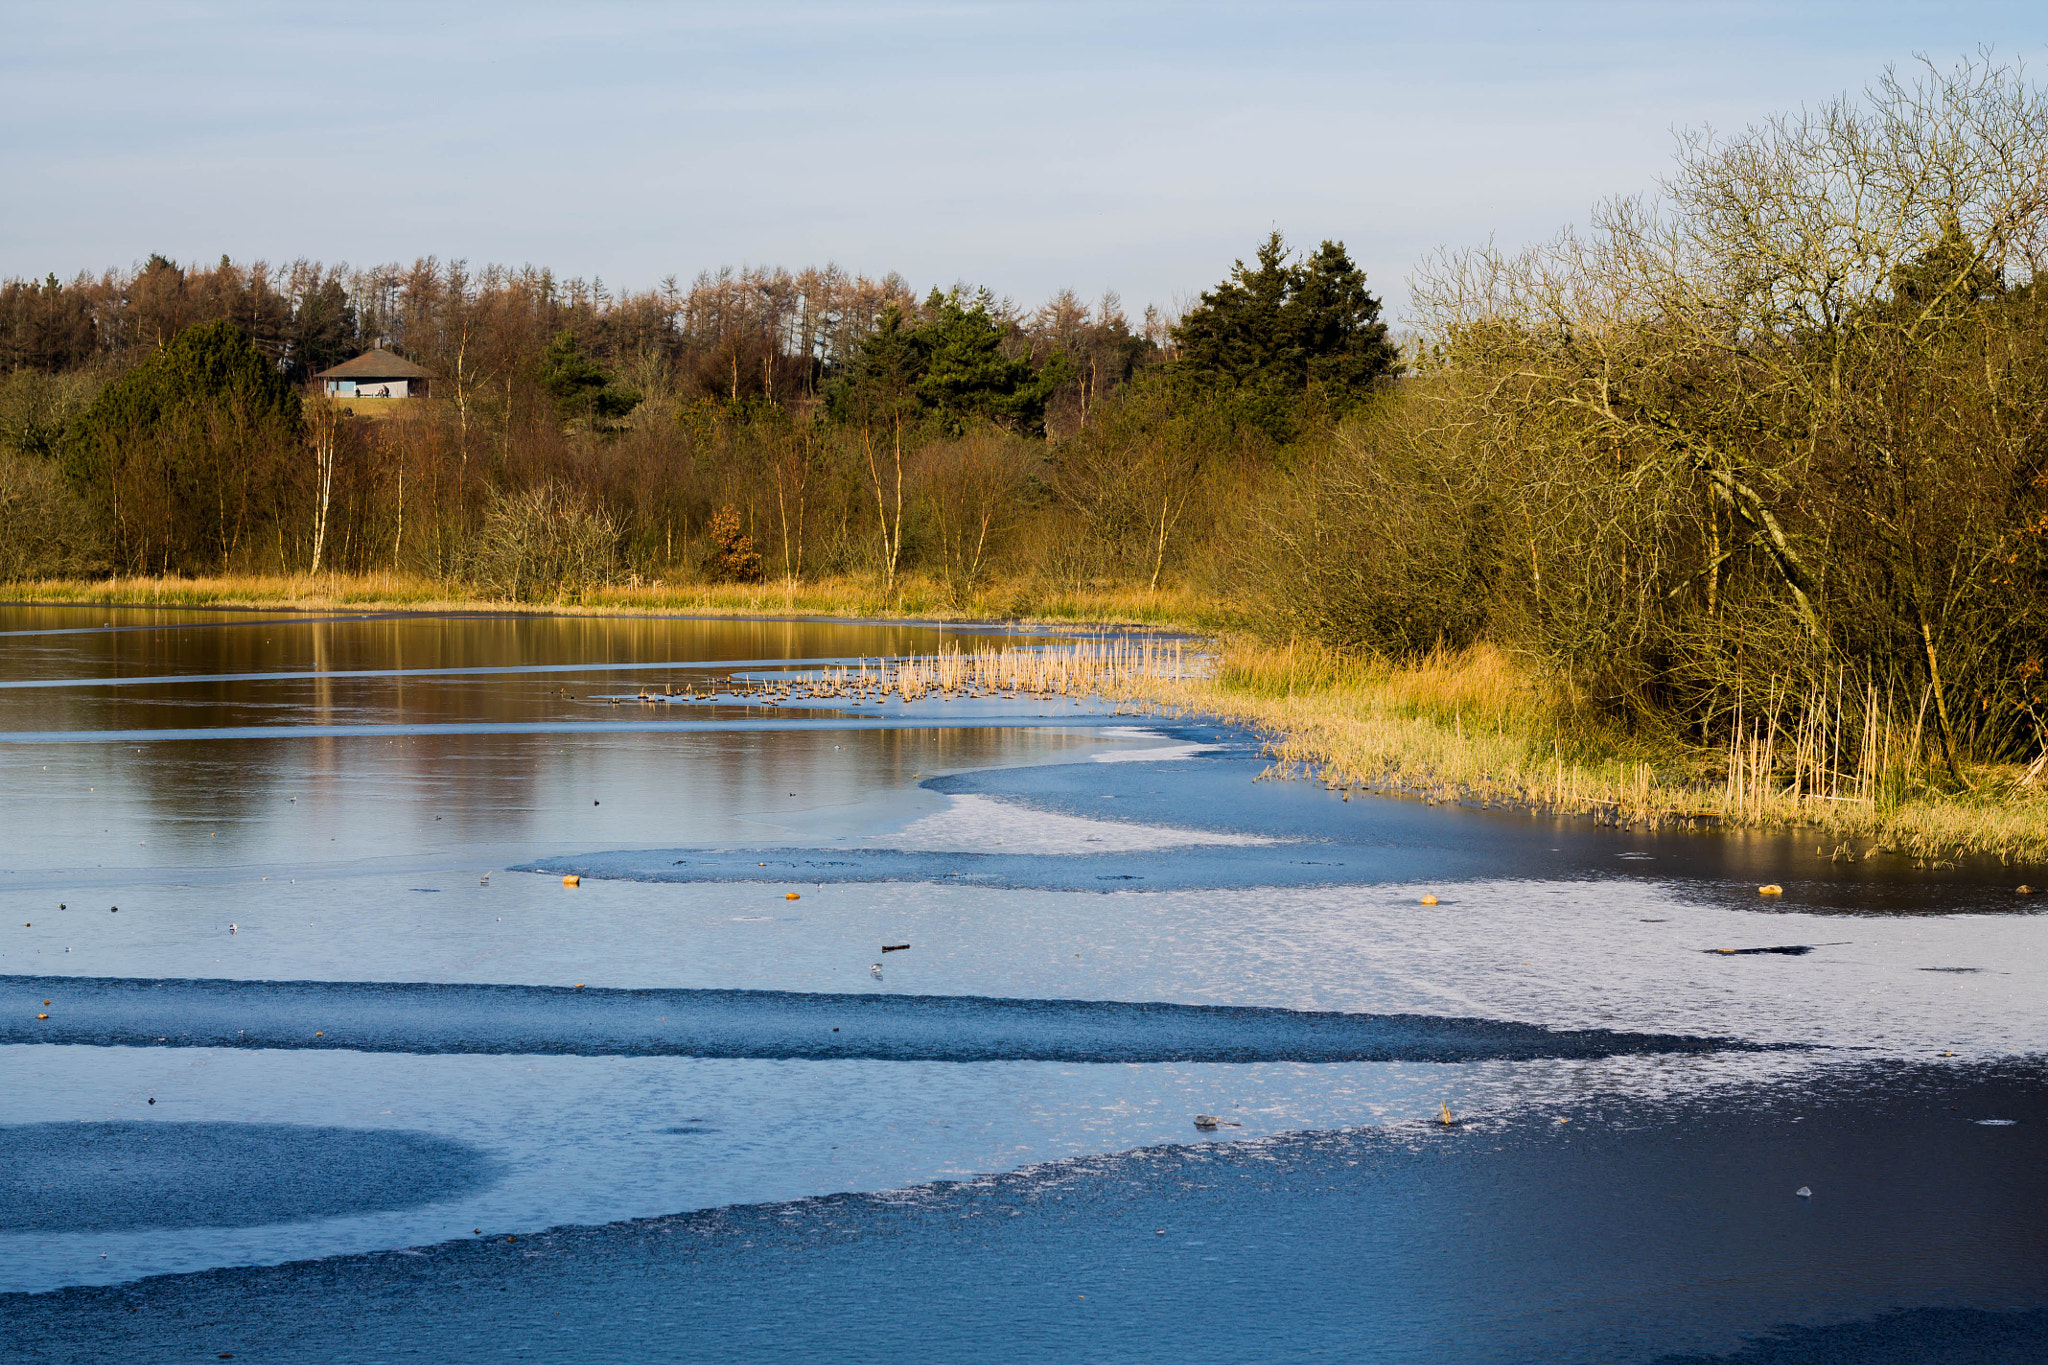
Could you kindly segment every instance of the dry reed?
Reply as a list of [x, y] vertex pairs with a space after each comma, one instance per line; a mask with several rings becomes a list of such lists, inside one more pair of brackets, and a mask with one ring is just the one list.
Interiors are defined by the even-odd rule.
[[[944, 650], [935, 654], [861, 660], [856, 664], [783, 672], [764, 678], [733, 683], [708, 695], [729, 693], [777, 704], [787, 701], [881, 701], [893, 696], [904, 702], [992, 698], [1045, 700], [1098, 698], [1120, 700], [1141, 697], [1158, 688], [1186, 684], [1202, 674], [1202, 657], [1187, 655], [1181, 642], [1143, 637], [1115, 637], [1101, 640]], [[643, 690], [636, 699], [648, 702], [698, 699], [695, 692], [659, 694]]]
[[1027, 580], [994, 582], [964, 601], [941, 581], [912, 575], [900, 578], [894, 595], [884, 593], [873, 580], [856, 577], [737, 584], [667, 583], [624, 584], [590, 590], [575, 602], [512, 602], [482, 594], [468, 584], [423, 576], [382, 573], [303, 576], [243, 575], [25, 580], [0, 584], [0, 602], [201, 608], [471, 610], [584, 615], [667, 613], [706, 616], [816, 616], [879, 620], [1082, 622], [1099, 625], [1160, 626], [1213, 630], [1228, 622], [1226, 613], [1214, 603], [1186, 589], [1149, 591], [1133, 587], [1069, 588]]
[[1975, 790], [1950, 792], [1939, 787], [1924, 733], [1895, 715], [1874, 684], [1839, 672], [1796, 693], [1782, 685], [1732, 718], [1725, 749], [1628, 735], [1587, 716], [1545, 681], [1500, 651], [1484, 646], [1401, 664], [1345, 656], [1314, 645], [1263, 646], [1239, 643], [1224, 650], [1210, 676], [1156, 689], [1155, 699], [1248, 722], [1273, 736], [1268, 746], [1277, 773], [1314, 776], [1334, 788], [1406, 793], [1431, 801], [1496, 804], [1588, 817], [1615, 825], [1811, 828], [1843, 856], [1885, 851], [1934, 860], [1971, 852], [2018, 860], [2048, 860], [2048, 797], [2021, 767], [1974, 770]]

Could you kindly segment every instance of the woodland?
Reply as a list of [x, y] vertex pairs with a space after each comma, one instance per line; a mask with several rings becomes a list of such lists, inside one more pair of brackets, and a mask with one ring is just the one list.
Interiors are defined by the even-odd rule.
[[[1517, 660], [1575, 712], [1626, 732], [1708, 748], [1815, 799], [1865, 799], [1902, 777], [1974, 787], [1973, 763], [2043, 772], [2048, 620], [2048, 100], [2021, 68], [1985, 59], [1883, 76], [1865, 91], [1728, 134], [1686, 133], [1657, 185], [1598, 205], [1586, 223], [1525, 248], [1445, 249], [1416, 270], [1414, 332], [1399, 346], [1343, 243], [1293, 250], [1278, 232], [1172, 315], [1064, 292], [1032, 310], [968, 285], [929, 290], [832, 268], [726, 270], [636, 293], [531, 268], [171, 262], [0, 288], [0, 578], [18, 582], [134, 575], [413, 573], [485, 598], [572, 602], [616, 584], [862, 580], [890, 601], [911, 581], [962, 611], [1029, 613], [1034, 600], [1079, 587], [1199, 599], [1251, 635], [1357, 660], [1409, 661], [1483, 648]], [[317, 371], [379, 344], [433, 372], [430, 399], [330, 400], [309, 383]]]

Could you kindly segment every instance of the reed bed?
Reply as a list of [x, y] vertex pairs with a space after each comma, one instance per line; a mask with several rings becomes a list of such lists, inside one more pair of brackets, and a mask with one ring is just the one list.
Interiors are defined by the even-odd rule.
[[1224, 648], [1208, 675], [1153, 691], [1159, 701], [1247, 722], [1269, 734], [1275, 775], [1311, 776], [1334, 789], [1406, 793], [1431, 802], [1468, 802], [1586, 817], [1612, 825], [1805, 829], [1838, 858], [1889, 852], [1931, 861], [1978, 853], [2016, 861], [2048, 861], [2048, 792], [2043, 792], [2045, 764], [1972, 768], [1967, 789], [1947, 783], [1931, 753], [1928, 731], [1872, 684], [1841, 672], [1799, 689], [1784, 683], [1731, 716], [1724, 747], [1621, 732], [1591, 717], [1518, 661], [1486, 646], [1402, 664], [1344, 656], [1313, 645], [1237, 644]]
[[0, 583], [0, 602], [205, 608], [220, 607], [290, 610], [484, 610], [541, 614], [602, 615], [665, 613], [705, 616], [795, 616], [878, 620], [1007, 621], [1216, 629], [1229, 621], [1227, 611], [1186, 589], [1149, 590], [1116, 586], [1075, 588], [1027, 580], [995, 581], [965, 598], [938, 581], [907, 575], [890, 595], [869, 578], [851, 577], [738, 584], [632, 582], [595, 589], [572, 601], [513, 602], [491, 597], [459, 581], [398, 573], [305, 576], [125, 577], [97, 579], [46, 579]]
[[1186, 653], [1181, 642], [1120, 636], [1101, 640], [943, 650], [934, 654], [860, 660], [856, 664], [795, 671], [681, 692], [641, 690], [636, 699], [645, 702], [704, 700], [729, 694], [770, 704], [798, 701], [879, 702], [893, 697], [903, 702], [967, 700], [987, 698], [1047, 700], [1097, 698], [1120, 701], [1139, 699], [1160, 687], [1184, 685], [1203, 675], [1203, 656]]

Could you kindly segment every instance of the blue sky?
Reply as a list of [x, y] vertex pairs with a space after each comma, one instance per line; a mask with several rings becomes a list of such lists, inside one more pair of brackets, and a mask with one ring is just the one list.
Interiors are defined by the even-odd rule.
[[743, 262], [903, 271], [918, 286], [968, 279], [1032, 305], [1061, 286], [1168, 304], [1214, 282], [1273, 225], [1298, 242], [1343, 238], [1398, 314], [1410, 267], [1436, 245], [1543, 237], [1603, 195], [1644, 188], [1667, 162], [1674, 126], [1733, 126], [1863, 85], [1885, 65], [1923, 52], [1944, 63], [1988, 43], [2002, 56], [2048, 60], [2048, 4], [1063, 4], [306, 4], [0, 3], [0, 275], [65, 274], [133, 263], [155, 250], [183, 260], [320, 258], [363, 265], [424, 255], [544, 265], [631, 288]]

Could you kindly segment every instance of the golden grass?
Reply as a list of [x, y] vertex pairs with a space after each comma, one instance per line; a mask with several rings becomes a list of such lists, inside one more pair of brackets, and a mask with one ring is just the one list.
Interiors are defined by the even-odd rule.
[[1223, 647], [1212, 677], [1151, 689], [1158, 700], [1243, 721], [1275, 736], [1268, 749], [1282, 772], [1316, 777], [1331, 786], [1411, 793], [1429, 801], [1477, 801], [1587, 816], [1615, 824], [1807, 829], [1840, 857], [1867, 857], [1875, 850], [1932, 860], [1979, 853], [2013, 861], [2048, 861], [2048, 794], [2021, 784], [2019, 767], [1973, 769], [1974, 792], [1944, 793], [1928, 781], [1888, 781], [1873, 799], [1820, 799], [1781, 792], [1731, 792], [1726, 751], [1626, 735], [1577, 714], [1531, 670], [1486, 646], [1403, 665], [1349, 658], [1311, 645], [1268, 647], [1240, 643]]
[[1217, 605], [1183, 588], [1150, 592], [1134, 588], [1071, 590], [1030, 582], [998, 582], [962, 602], [937, 581], [914, 576], [901, 579], [893, 597], [869, 578], [843, 578], [750, 584], [656, 584], [604, 588], [573, 602], [512, 602], [481, 596], [463, 583], [403, 574], [377, 573], [354, 575], [166, 577], [34, 580], [0, 584], [0, 601], [21, 603], [261, 608], [304, 610], [485, 610], [546, 614], [830, 617], [869, 620], [1013, 621], [1214, 630], [1225, 618]]
[[[1414, 794], [1425, 800], [1500, 803], [1626, 824], [1808, 829], [1840, 856], [1866, 856], [1879, 849], [1927, 860], [1982, 853], [2014, 861], [2048, 861], [2048, 793], [2022, 783], [2018, 767], [1973, 769], [1971, 793], [1944, 792], [1922, 774], [1890, 774], [1874, 799], [1827, 799], [1732, 788], [1726, 751], [1625, 735], [1576, 711], [1524, 664], [1488, 646], [1403, 664], [1343, 655], [1312, 644], [1274, 646], [1232, 641], [1218, 646], [1204, 677], [1171, 676], [1148, 668], [1104, 683], [1117, 700], [1238, 719], [1274, 736], [1268, 748], [1281, 774], [1313, 776], [1332, 786]], [[608, 588], [575, 603], [511, 603], [479, 598], [459, 584], [403, 574], [141, 578], [0, 583], [0, 601], [313, 610], [492, 610], [549, 614], [827, 617], [860, 620], [1008, 621], [1175, 628], [1212, 633], [1231, 624], [1228, 610], [1185, 589], [1062, 591], [1031, 583], [997, 584], [962, 605], [935, 582], [911, 577], [891, 599], [866, 579]]]
[[426, 415], [436, 400], [413, 397], [381, 398], [357, 394], [353, 396], [336, 397], [333, 401], [346, 409], [351, 416], [379, 421], [402, 417]]

